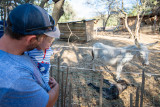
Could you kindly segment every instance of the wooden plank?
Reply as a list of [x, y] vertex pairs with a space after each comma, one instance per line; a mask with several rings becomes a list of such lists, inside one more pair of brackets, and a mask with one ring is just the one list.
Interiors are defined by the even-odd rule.
[[[73, 37], [72, 38], [71, 36], [70, 41], [76, 41], [74, 40], [81, 41], [86, 41], [84, 37], [80, 38], [80, 36], [78, 40], [75, 36]], [[66, 41], [67, 40], [69, 39], [67, 38], [59, 38]]]
[[138, 107], [139, 105], [139, 87], [137, 87], [136, 92], [136, 96], [135, 107]]
[[[73, 36], [81, 37], [85, 37], [87, 36], [83, 33], [78, 33], [80, 34], [75, 33], [70, 36], [74, 37]], [[65, 33], [62, 35], [60, 35], [60, 38], [69, 38], [70, 34], [71, 33]]]
[[71, 30], [74, 31], [78, 31], [76, 30], [85, 31], [86, 30], [84, 25], [84, 27], [75, 27], [69, 26], [69, 27], [68, 29], [68, 26], [64, 26], [66, 27], [59, 27], [60, 31], [67, 30], [68, 32], [70, 27]]
[[86, 24], [86, 40], [89, 41], [93, 39], [93, 34], [94, 22], [92, 21], [88, 22]]
[[[71, 36], [70, 37], [71, 38], [80, 39], [84, 39], [85, 40], [86, 39], [85, 36], [83, 36], [77, 35], [79, 36], [75, 35], [77, 36]], [[68, 39], [69, 37], [69, 36], [68, 35], [64, 35], [59, 37], [61, 38], [59, 39]]]
[[145, 80], [145, 73], [144, 75], [145, 69], [143, 69], [142, 78], [141, 93], [140, 106], [141, 107], [143, 107], [143, 98], [144, 92]]
[[[68, 23], [69, 26], [74, 27], [84, 27], [85, 25], [85, 23]], [[62, 27], [65, 26], [67, 27], [67, 23], [60, 23], [62, 24], [58, 24], [60, 28], [62, 25]]]
[[[77, 33], [72, 33], [73, 36], [75, 36], [75, 35], [79, 37], [84, 36], [86, 36], [85, 32], [75, 32]], [[59, 36], [67, 36], [71, 35], [71, 32], [61, 32], [61, 35]]]
[[100, 92], [99, 103], [99, 107], [102, 107], [102, 93], [103, 81], [103, 76], [101, 72], [100, 85]]
[[[73, 32], [71, 33], [78, 34], [85, 34], [85, 31], [71, 31]], [[70, 34], [71, 32], [69, 31], [63, 31], [60, 33], [65, 33], [66, 35], [66, 33]]]

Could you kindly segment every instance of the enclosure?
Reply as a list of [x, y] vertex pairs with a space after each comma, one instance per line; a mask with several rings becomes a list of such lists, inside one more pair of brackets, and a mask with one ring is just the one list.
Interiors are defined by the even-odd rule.
[[[153, 47], [149, 48], [150, 52], [149, 57], [150, 64], [144, 68], [137, 59], [133, 59], [130, 63], [124, 66], [122, 73], [122, 79], [133, 85], [128, 87], [127, 89], [122, 92], [117, 100], [107, 100], [104, 98], [97, 92], [86, 84], [92, 83], [98, 86], [108, 87], [109, 86], [101, 82], [102, 78], [115, 82], [112, 77], [105, 68], [106, 67], [101, 66], [101, 63], [96, 63], [97, 65], [95, 72], [92, 68], [92, 58], [91, 53], [92, 45], [97, 42], [101, 42], [107, 45], [118, 47], [120, 47], [134, 44], [134, 41], [132, 39], [128, 39], [129, 34], [126, 32], [120, 32], [112, 34], [106, 32], [102, 32], [97, 34], [92, 41], [85, 43], [75, 42], [70, 42], [70, 44], [64, 41], [59, 40], [54, 42], [53, 47], [61, 47], [62, 49], [59, 55], [55, 54], [52, 58], [52, 64], [51, 75], [58, 81], [61, 88], [59, 99], [59, 107], [65, 106], [66, 107], [99, 107], [102, 101], [102, 107], [130, 107], [130, 94], [132, 94], [132, 102], [134, 107], [136, 104], [136, 91], [139, 86], [139, 93], [141, 96], [142, 76], [142, 71], [146, 72], [145, 73], [145, 79], [143, 101], [143, 107], [160, 107], [160, 84], [159, 86], [160, 81], [158, 77], [160, 76], [159, 68], [160, 64], [160, 53], [159, 49], [160, 47], [159, 43]], [[148, 34], [141, 34], [139, 42], [142, 43], [152, 43], [159, 40], [159, 34], [152, 35]], [[111, 66], [107, 66], [115, 75], [115, 68]], [[58, 55], [59, 57], [59, 64], [58, 63]], [[59, 71], [58, 73], [57, 68]], [[140, 97], [139, 102], [140, 104]], [[68, 66], [68, 71], [67, 69]]]
[[64, 39], [68, 40], [69, 39], [71, 41], [75, 40], [87, 42], [93, 39], [93, 33], [94, 23], [94, 19], [91, 19], [89, 20], [76, 21], [70, 22], [58, 23], [59, 28], [61, 32], [60, 39]]
[[[150, 14], [148, 15], [144, 15], [141, 23], [140, 32], [145, 33], [150, 32], [159, 31], [160, 25], [160, 15]], [[137, 20], [137, 16], [129, 16], [128, 19], [128, 24], [133, 31], [135, 29], [135, 25]], [[123, 29], [127, 29], [125, 27], [125, 22], [123, 17], [121, 18], [120, 19], [120, 25], [121, 27], [122, 25], [121, 30]]]

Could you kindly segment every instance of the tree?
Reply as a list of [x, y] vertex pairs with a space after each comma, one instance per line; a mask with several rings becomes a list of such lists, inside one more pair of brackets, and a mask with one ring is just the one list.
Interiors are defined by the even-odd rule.
[[53, 9], [52, 16], [54, 18], [56, 25], [57, 23], [60, 18], [64, 13], [64, 8], [63, 10], [64, 1], [66, 0], [59, 0], [57, 3], [56, 1]]
[[148, 10], [153, 13], [150, 14], [154, 16], [154, 20], [153, 29], [154, 33], [155, 33], [157, 26], [157, 20], [158, 20], [157, 16], [160, 15], [160, 1], [158, 0], [150, 0], [147, 5], [148, 5], [149, 9]]
[[73, 21], [76, 15], [69, 2], [67, 0], [64, 4], [64, 14], [60, 19], [59, 21], [62, 22]]
[[[125, 22], [125, 26], [128, 31], [130, 34], [131, 35], [130, 38], [135, 38], [133, 39], [140, 37], [139, 32], [141, 23], [144, 15], [151, 14], [152, 11], [152, 14], [155, 7], [159, 7], [158, 2], [159, 4], [158, 0], [135, 0], [137, 1], [136, 5], [134, 5], [132, 9], [129, 14], [129, 15], [136, 16], [137, 16], [135, 26], [135, 28], [133, 32], [131, 31], [130, 26], [129, 28], [127, 21], [128, 23], [127, 19], [128, 21], [128, 14], [126, 10], [125, 12], [125, 8], [121, 8], [121, 9], [119, 8], [120, 11], [124, 14], [125, 18], [124, 17]], [[156, 22], [157, 18], [155, 13], [154, 23], [154, 27], [155, 25], [154, 30], [156, 26]], [[123, 0], [122, 1], [122, 6], [123, 4]]]
[[[86, 1], [88, 2], [86, 4], [91, 6], [95, 8], [97, 15], [101, 17], [99, 18], [103, 20], [103, 30], [105, 30], [105, 28], [109, 19], [112, 15], [117, 14], [117, 10], [116, 6], [117, 8], [116, 3], [118, 3], [114, 0], [94, 0], [90, 1]], [[100, 11], [99, 9], [100, 7]]]
[[120, 9], [119, 7], [119, 9], [125, 16], [124, 21], [125, 19], [125, 26], [128, 31], [130, 34], [131, 35], [130, 38], [132, 38], [137, 39], [135, 38], [139, 37], [139, 33], [140, 25], [142, 21], [143, 17], [145, 14], [146, 9], [147, 5], [147, 4], [149, 0], [137, 0], [137, 3], [135, 7], [136, 11], [136, 16], [137, 16], [136, 20], [135, 29], [134, 33], [133, 33], [128, 25], [128, 14], [123, 7], [123, 3], [124, 5], [123, 0], [122, 1], [122, 8]]
[[[1, 0], [0, 3], [0, 12], [1, 18], [2, 20], [6, 20], [6, 18], [11, 10], [20, 4], [29, 3], [35, 4], [38, 5], [43, 8], [47, 8], [44, 6], [50, 1], [48, 0], [40, 0], [42, 1], [38, 0]], [[56, 23], [57, 23], [60, 18], [63, 14], [64, 13], [63, 8], [63, 7], [65, 0], [52, 0], [53, 3], [54, 1], [54, 7], [52, 13], [52, 15]]]

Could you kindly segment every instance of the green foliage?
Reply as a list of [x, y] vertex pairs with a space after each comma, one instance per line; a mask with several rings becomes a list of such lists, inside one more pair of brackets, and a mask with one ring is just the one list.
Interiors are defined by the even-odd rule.
[[60, 22], [64, 22], [73, 21], [76, 15], [74, 11], [68, 1], [67, 0], [64, 4], [64, 8], [63, 6], [64, 10], [64, 15], [62, 16], [61, 17], [59, 21]]
[[106, 26], [114, 26], [118, 25], [118, 17], [117, 17], [114, 15], [115, 16], [111, 16], [108, 21]]
[[[119, 17], [115, 15], [112, 15], [108, 20], [106, 27], [109, 26], [116, 26], [120, 23], [118, 23]], [[99, 19], [101, 20], [99, 20], [97, 24], [94, 25], [97, 27], [102, 27], [103, 25], [103, 21], [104, 20], [100, 19], [100, 17], [101, 16], [97, 16], [92, 18], [93, 19]]]
[[129, 11], [128, 16], [136, 16], [137, 15], [137, 11], [136, 6], [133, 6], [131, 10]]
[[[155, 7], [160, 6], [160, 1], [158, 0], [146, 0], [147, 2], [146, 7], [145, 5], [145, 10], [144, 10], [146, 15], [151, 13], [151, 12]], [[134, 5], [133, 6], [131, 10], [130, 10], [128, 15], [131, 16], [136, 16], [137, 14], [137, 4], [136, 4]]]

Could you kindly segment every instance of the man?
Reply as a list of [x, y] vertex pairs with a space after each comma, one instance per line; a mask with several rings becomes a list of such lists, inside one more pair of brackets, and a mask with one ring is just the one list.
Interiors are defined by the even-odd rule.
[[45, 10], [40, 7], [30, 4], [24, 4], [19, 6], [12, 10], [7, 20], [7, 26], [3, 36], [0, 39], [0, 94], [0, 107], [53, 107], [58, 97], [59, 93], [59, 87], [58, 83], [53, 79], [55, 78], [50, 78], [49, 83], [50, 84], [44, 82], [44, 80], [41, 75], [33, 61], [26, 55], [25, 56], [23, 52], [31, 50], [37, 47], [43, 41], [44, 37], [44, 35], [46, 36], [50, 36], [58, 32], [54, 32], [54, 25], [50, 19], [49, 15], [48, 14]]

